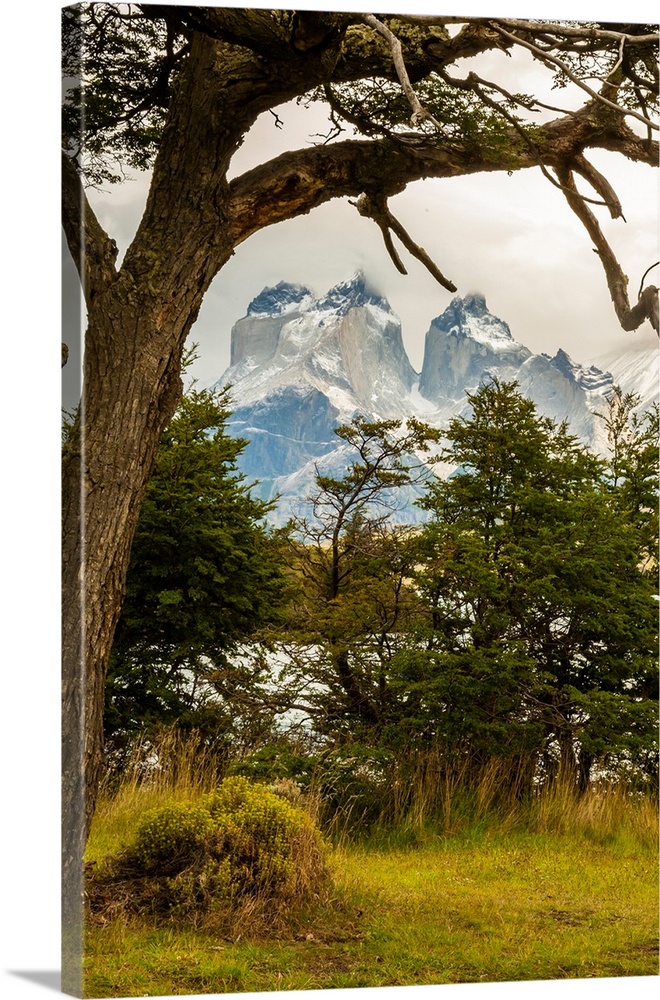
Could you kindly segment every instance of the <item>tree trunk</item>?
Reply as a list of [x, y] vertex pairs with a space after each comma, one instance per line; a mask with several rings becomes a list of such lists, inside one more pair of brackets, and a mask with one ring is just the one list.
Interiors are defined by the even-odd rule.
[[[74, 954], [80, 943], [83, 851], [93, 814], [102, 760], [104, 687], [113, 634], [120, 613], [132, 539], [144, 493], [164, 427], [174, 411], [181, 393], [179, 368], [184, 336], [163, 331], [161, 351], [155, 344], [148, 315], [105, 295], [102, 309], [94, 310], [89, 322], [95, 324], [95, 341], [107, 347], [86, 360], [85, 397], [63, 459], [63, 684], [62, 688], [63, 766], [63, 851], [65, 948]], [[121, 352], [122, 360], [131, 362], [118, 364], [114, 352]]]
[[[63, 455], [62, 632], [62, 778], [63, 962], [65, 989], [80, 992], [84, 848], [95, 806], [102, 761], [104, 689], [113, 636], [121, 608], [134, 530], [161, 436], [181, 396], [180, 366], [183, 347], [210, 282], [234, 250], [226, 224], [226, 168], [238, 136], [209, 124], [218, 114], [208, 80], [217, 69], [215, 44], [198, 37], [189, 72], [182, 77], [156, 165], [149, 200], [142, 223], [118, 273], [115, 269], [111, 242], [95, 221], [80, 186], [69, 170], [64, 173], [65, 229], [74, 252], [83, 226], [85, 244], [77, 255], [88, 310], [81, 408]], [[208, 142], [194, 141], [193, 135], [209, 137]]]
[[577, 765], [574, 744], [573, 733], [571, 729], [567, 724], [557, 729], [557, 739], [560, 749], [560, 755], [559, 776], [563, 783], [567, 785], [574, 785], [577, 774]]
[[581, 796], [589, 789], [591, 778], [591, 773], [594, 761], [594, 756], [583, 748], [581, 748], [578, 755], [578, 791]]

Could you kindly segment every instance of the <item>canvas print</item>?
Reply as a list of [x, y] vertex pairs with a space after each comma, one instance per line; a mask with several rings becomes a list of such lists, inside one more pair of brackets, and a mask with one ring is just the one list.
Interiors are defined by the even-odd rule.
[[657, 975], [657, 813], [658, 113], [657, 24], [467, 16], [441, 8], [397, 13], [97, 2], [63, 9], [63, 204], [65, 311], [63, 346], [63, 989], [76, 997], [122, 997], [431, 985], [485, 983]]

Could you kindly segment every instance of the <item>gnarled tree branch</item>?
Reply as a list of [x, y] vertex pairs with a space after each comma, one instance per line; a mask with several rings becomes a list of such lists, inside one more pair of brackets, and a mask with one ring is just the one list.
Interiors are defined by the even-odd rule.
[[602, 174], [581, 154], [574, 155], [572, 162], [573, 169], [586, 179], [595, 191], [601, 195], [612, 219], [621, 218], [625, 219], [619, 199], [607, 178]]
[[658, 42], [657, 35], [653, 34], [640, 35], [621, 31], [612, 30], [594, 26], [542, 21], [525, 21], [508, 18], [498, 19], [498, 23], [505, 25], [513, 29], [522, 30], [528, 33], [554, 34], [560, 37], [573, 37], [596, 41], [623, 41], [632, 45], [646, 45]]
[[[411, 181], [431, 177], [451, 177], [476, 173], [537, 167], [540, 161], [549, 166], [570, 162], [586, 147], [616, 149], [633, 159], [654, 164], [658, 150], [625, 129], [595, 128], [589, 113], [556, 120], [541, 127], [537, 133], [533, 149], [519, 147], [501, 163], [486, 154], [479, 156], [457, 144], [439, 146], [431, 136], [419, 135], [414, 145], [395, 136], [384, 140], [347, 140], [284, 153], [233, 179], [229, 188], [232, 243], [236, 246], [263, 227], [307, 213], [319, 205], [334, 198], [357, 197], [364, 192], [377, 199], [400, 193]], [[565, 191], [584, 201], [584, 196], [570, 189]]]
[[457, 291], [456, 285], [444, 276], [425, 250], [414, 242], [406, 230], [390, 211], [385, 196], [379, 197], [362, 193], [355, 204], [360, 215], [373, 219], [381, 230], [389, 254], [400, 273], [408, 274], [395, 248], [390, 235], [390, 231], [394, 231], [408, 251], [425, 266], [438, 283], [451, 292]]
[[[595, 26], [563, 22], [553, 22], [537, 20], [521, 20], [509, 18], [498, 18], [497, 22], [514, 30], [523, 30], [529, 34], [553, 34], [559, 37], [584, 39], [591, 41], [618, 41], [622, 38], [632, 45], [646, 45], [657, 42], [657, 34], [646, 34], [642, 35], [607, 29]], [[472, 24], [483, 25], [483, 17], [460, 16], [397, 14], [397, 20], [422, 26], [444, 26], [450, 24]]]
[[654, 329], [660, 334], [658, 323], [658, 289], [654, 286], [648, 286], [641, 294], [636, 304], [631, 307], [628, 295], [628, 278], [624, 273], [614, 253], [608, 243], [595, 217], [577, 190], [572, 172], [567, 165], [562, 164], [555, 167], [569, 205], [585, 227], [594, 245], [596, 251], [603, 265], [613, 305], [621, 326], [626, 331], [636, 330], [648, 318]]
[[413, 126], [418, 125], [425, 121], [429, 121], [437, 127], [441, 128], [440, 123], [422, 105], [412, 85], [404, 62], [401, 44], [398, 38], [386, 25], [371, 14], [364, 14], [362, 18], [365, 24], [374, 29], [386, 39], [390, 47], [395, 68], [401, 86], [413, 112], [411, 122]]

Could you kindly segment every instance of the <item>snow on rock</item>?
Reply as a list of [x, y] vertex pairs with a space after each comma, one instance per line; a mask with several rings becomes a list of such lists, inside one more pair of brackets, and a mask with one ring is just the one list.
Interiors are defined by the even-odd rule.
[[[232, 432], [251, 441], [241, 459], [242, 468], [262, 497], [281, 496], [273, 520], [280, 524], [292, 515], [310, 514], [308, 499], [313, 492], [317, 466], [329, 475], [342, 476], [347, 464], [346, 446], [334, 435], [335, 428], [360, 413], [369, 419], [418, 419], [444, 429], [452, 418], [469, 414], [468, 396], [488, 379], [515, 380], [541, 413], [559, 421], [567, 420], [571, 431], [596, 450], [604, 451], [606, 444], [602, 418], [614, 384], [641, 394], [643, 407], [658, 398], [658, 349], [626, 351], [590, 366], [578, 365], [562, 349], [554, 356], [535, 354], [515, 340], [507, 323], [490, 313], [483, 295], [456, 296], [444, 312], [433, 320], [427, 333], [422, 374], [416, 375], [405, 352], [399, 320], [385, 299], [371, 287], [363, 272], [359, 271], [318, 298], [308, 287], [282, 282], [257, 294], [232, 330], [231, 364], [216, 385], [231, 385], [233, 403]], [[404, 507], [392, 519], [413, 522], [422, 518], [414, 504], [415, 492], [409, 490]], [[436, 474], [449, 475], [451, 466], [435, 466]]]
[[490, 313], [483, 296], [474, 294], [463, 298], [456, 296], [441, 316], [433, 320], [426, 337], [423, 365], [419, 385], [421, 395], [437, 403], [464, 398], [466, 392], [478, 388], [485, 370], [496, 369], [502, 378], [512, 377], [524, 361], [531, 355], [531, 351], [514, 340], [507, 324]]
[[319, 299], [315, 299], [308, 289], [283, 283], [261, 292], [252, 302], [245, 317], [237, 321], [232, 330], [231, 364], [218, 383], [234, 385], [234, 400], [242, 406], [254, 403], [269, 393], [287, 387], [312, 387], [326, 393], [334, 389], [336, 403], [341, 399], [342, 419], [350, 419], [356, 410], [372, 410], [382, 414], [400, 406], [416, 377], [404, 348], [400, 322], [384, 299], [371, 291], [362, 272], [357, 272], [352, 278], [339, 284]]

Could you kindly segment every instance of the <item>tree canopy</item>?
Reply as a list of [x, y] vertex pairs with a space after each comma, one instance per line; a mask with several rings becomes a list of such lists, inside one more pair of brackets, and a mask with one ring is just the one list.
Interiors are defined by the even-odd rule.
[[259, 683], [255, 671], [241, 672], [236, 655], [241, 644], [267, 622], [275, 621], [284, 590], [275, 539], [268, 533], [264, 519], [270, 506], [250, 495], [248, 485], [238, 471], [237, 460], [247, 442], [227, 434], [228, 392], [191, 389], [184, 396], [161, 441], [133, 541], [124, 603], [114, 639], [106, 696], [105, 730], [117, 750], [138, 731], [143, 735], [150, 727], [175, 722], [183, 727], [212, 728], [216, 737], [240, 730], [240, 696]]
[[[533, 404], [518, 393], [515, 383], [491, 382], [470, 397], [472, 415], [450, 422], [447, 455], [458, 468], [456, 474], [432, 484], [422, 502], [432, 515], [421, 545], [425, 553], [418, 576], [427, 603], [428, 617], [422, 631], [424, 647], [401, 652], [398, 665], [409, 717], [427, 736], [491, 755], [543, 748], [550, 771], [561, 767], [569, 776], [579, 768], [586, 787], [593, 763], [638, 749], [642, 765], [657, 752], [653, 694], [657, 687], [657, 632], [655, 560], [648, 560], [648, 526], [626, 498], [633, 481], [613, 477], [611, 466], [587, 451], [564, 427], [538, 415]], [[643, 435], [632, 433], [637, 443], [631, 447], [641, 464], [646, 446]], [[614, 396], [609, 421], [618, 416], [620, 397]], [[644, 422], [649, 432], [656, 420], [652, 412]]]
[[[386, 199], [416, 178], [538, 166], [550, 182], [560, 188], [589, 235], [602, 262], [617, 315], [625, 329], [633, 329], [648, 317], [657, 329], [657, 295], [641, 281], [638, 300], [628, 301], [627, 280], [590, 206], [604, 205], [613, 219], [622, 217], [622, 207], [612, 186], [587, 158], [588, 148], [610, 149], [653, 165], [657, 142], [657, 36], [655, 25], [533, 21], [460, 17], [273, 11], [98, 3], [65, 12], [65, 75], [75, 82], [83, 52], [85, 79], [69, 88], [64, 107], [64, 142], [83, 176], [93, 183], [122, 180], [126, 166], [142, 168], [154, 163], [178, 86], [189, 61], [194, 37], [212, 38], [237, 68], [236, 82], [255, 56], [279, 66], [271, 85], [261, 78], [252, 111], [260, 113], [294, 97], [304, 103], [323, 102], [329, 109], [333, 128], [310, 149], [284, 154], [266, 170], [250, 171], [232, 184], [241, 209], [246, 196], [255, 206], [279, 200], [282, 219], [307, 211], [328, 196], [361, 194], [355, 206], [379, 225], [396, 267], [406, 273], [392, 234], [448, 288], [454, 286], [391, 214]], [[533, 94], [516, 92], [504, 73], [461, 72], [462, 61], [493, 51], [529, 53], [565, 102], [550, 103]], [[347, 176], [356, 157], [370, 157], [371, 177], [356, 189]], [[342, 189], [332, 192], [318, 183], [331, 161]], [[360, 144], [335, 142], [349, 130], [361, 136]], [[80, 105], [85, 102], [85, 129], [80, 130]], [[579, 192], [576, 179], [589, 185]]]
[[[560, 779], [582, 792], [603, 773], [649, 786], [657, 776], [657, 477], [657, 412], [635, 415], [635, 398], [614, 391], [606, 418], [612, 453], [605, 459], [590, 452], [563, 426], [539, 414], [513, 383], [491, 380], [469, 395], [470, 412], [450, 422], [440, 456], [453, 470], [446, 480], [428, 474], [418, 481], [418, 505], [426, 511], [427, 521], [399, 526], [390, 519], [398, 504], [407, 501], [416, 472], [412, 452], [438, 446], [438, 433], [419, 424], [405, 430], [397, 421], [369, 422], [359, 417], [336, 432], [348, 445], [344, 475], [318, 472], [307, 519], [295, 519], [288, 525], [287, 567], [292, 597], [281, 620], [268, 633], [268, 650], [257, 642], [245, 649], [245, 661], [270, 665], [278, 688], [264, 692], [264, 706], [279, 713], [281, 738], [291, 746], [301, 729], [315, 752], [426, 757], [477, 785], [484, 768], [500, 761], [517, 773], [518, 792], [527, 795]], [[301, 758], [291, 776], [309, 770], [309, 761]]]

